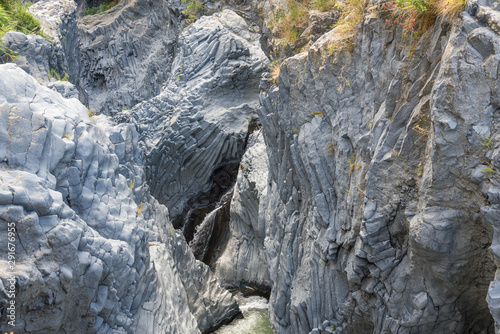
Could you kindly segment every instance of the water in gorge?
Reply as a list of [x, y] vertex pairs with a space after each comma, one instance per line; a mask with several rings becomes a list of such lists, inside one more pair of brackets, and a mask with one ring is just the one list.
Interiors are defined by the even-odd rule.
[[223, 326], [213, 333], [220, 334], [273, 334], [268, 314], [268, 302], [265, 298], [257, 296], [245, 297], [237, 296], [239, 307], [243, 314], [243, 318], [240, 319], [236, 319], [227, 325]]

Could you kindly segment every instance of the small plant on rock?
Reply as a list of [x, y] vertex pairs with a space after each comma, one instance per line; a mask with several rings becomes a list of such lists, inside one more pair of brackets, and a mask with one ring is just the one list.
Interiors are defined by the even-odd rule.
[[188, 24], [193, 23], [204, 9], [204, 7], [203, 3], [199, 0], [181, 0], [182, 3], [186, 3], [188, 4], [185, 11], [183, 12], [187, 17], [186, 21]]
[[345, 47], [350, 51], [354, 51], [354, 40], [357, 30], [357, 26], [361, 21], [366, 7], [369, 1], [367, 0], [346, 0], [339, 3], [338, 6], [341, 11], [341, 15], [338, 21], [333, 27], [336, 31], [336, 35], [340, 37], [330, 44], [329, 51], [332, 52], [339, 50]]
[[322, 117], [324, 116], [322, 112], [320, 111], [313, 111], [315, 112], [311, 112], [311, 116], [313, 117], [317, 116]]
[[355, 166], [356, 158], [355, 154], [353, 152], [350, 157], [346, 160], [348, 161], [350, 165], [349, 170], [349, 174], [353, 174]]
[[118, 1], [116, 0], [114, 1], [106, 1], [102, 3], [98, 6], [92, 7], [90, 7], [84, 11], [84, 14], [87, 15], [95, 15], [106, 11], [118, 4]]
[[142, 202], [138, 205], [137, 210], [137, 216], [141, 216], [140, 215], [142, 212], [144, 208], [144, 206]]
[[2, 63], [12, 61], [13, 63], [17, 57], [18, 53], [5, 46], [4, 40], [0, 39], [0, 60]]
[[328, 147], [328, 154], [330, 155], [334, 155], [334, 150], [333, 141], [330, 141]]
[[484, 146], [488, 148], [491, 148], [493, 139], [493, 136], [490, 136], [490, 137], [486, 139], [483, 143]]
[[278, 82], [280, 71], [281, 62], [278, 60], [276, 60], [271, 63], [271, 69], [272, 81], [274, 85], [278, 85]]
[[91, 119], [95, 117], [96, 115], [97, 117], [97, 113], [93, 111], [93, 108], [89, 108], [91, 109], [88, 109], [87, 113], [89, 118], [91, 118]]
[[50, 70], [49, 77], [50, 78], [52, 78], [58, 81], [68, 81], [69, 79], [69, 73], [66, 72], [64, 76], [61, 78], [60, 74], [54, 69], [53, 68]]
[[423, 174], [423, 167], [422, 165], [418, 165], [417, 167], [417, 171], [416, 172], [417, 176], [421, 177]]

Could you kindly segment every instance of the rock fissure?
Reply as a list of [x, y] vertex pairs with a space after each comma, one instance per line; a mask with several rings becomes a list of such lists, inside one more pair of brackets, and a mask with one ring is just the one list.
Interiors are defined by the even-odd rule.
[[[20, 53], [16, 64], [0, 65], [0, 155], [5, 157], [0, 168], [0, 233], [13, 223], [18, 227], [17, 275], [19, 327], [26, 332], [209, 333], [240, 314], [236, 301], [226, 289], [269, 297], [269, 317], [275, 333], [492, 333], [500, 331], [499, 290], [497, 282], [500, 156], [496, 116], [498, 97], [498, 5], [489, 0], [471, 0], [454, 20], [439, 19], [412, 44], [403, 28], [388, 25], [381, 1], [370, 0], [352, 45], [332, 51], [340, 29], [328, 29], [339, 18], [337, 10], [307, 13], [307, 24], [294, 45], [308, 49], [296, 55], [288, 41], [281, 46], [273, 23], [277, 1], [249, 3], [234, 12], [227, 3], [207, 3], [201, 17], [187, 26], [184, 3], [140, 0], [123, 0], [104, 13], [83, 16], [83, 11], [104, 1], [38, 0], [31, 8], [46, 26], [52, 45], [42, 37], [11, 32], [4, 35], [5, 46]], [[271, 56], [286, 56], [276, 81], [267, 72]], [[71, 82], [57, 81], [49, 76], [53, 70], [68, 74]], [[3, 310], [9, 300], [2, 291], [0, 301]], [[0, 327], [3, 331], [7, 313], [2, 310]], [[0, 274], [5, 292], [7, 275]]]

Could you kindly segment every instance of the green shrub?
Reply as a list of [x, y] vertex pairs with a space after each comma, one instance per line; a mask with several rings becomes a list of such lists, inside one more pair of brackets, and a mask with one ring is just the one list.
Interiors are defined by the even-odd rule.
[[181, 0], [182, 3], [188, 3], [187, 7], [184, 13], [187, 17], [186, 22], [188, 23], [192, 23], [196, 20], [199, 15], [201, 11], [203, 11], [204, 7], [203, 3], [199, 0]]
[[95, 15], [106, 11], [110, 9], [115, 6], [118, 2], [118, 1], [114, 0], [116, 1], [106, 1], [97, 6], [93, 7], [90, 7], [84, 11], [84, 14], [87, 15]]
[[43, 33], [40, 22], [35, 16], [28, 11], [29, 4], [24, 4], [19, 0], [0, 0], [0, 37], [4, 35], [8, 31], [17, 31], [26, 34], [38, 34], [43, 35]]
[[49, 77], [50, 78], [52, 78], [58, 81], [69, 81], [69, 73], [66, 72], [62, 78], [59, 73], [54, 69], [53, 68], [50, 70]]
[[[0, 37], [9, 31], [17, 31], [26, 34], [38, 34], [44, 37], [46, 37], [43, 33], [41, 25], [38, 19], [32, 14], [28, 10], [29, 3], [24, 4], [19, 0], [0, 0]], [[0, 39], [0, 59], [3, 61], [11, 61], [15, 60], [17, 53], [11, 50], [5, 46], [4, 42]]]

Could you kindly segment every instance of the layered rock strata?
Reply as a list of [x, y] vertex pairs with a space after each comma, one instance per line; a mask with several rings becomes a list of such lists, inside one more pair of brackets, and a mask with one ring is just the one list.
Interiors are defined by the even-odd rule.
[[[353, 51], [330, 52], [329, 46], [341, 37], [335, 30], [322, 36], [307, 52], [288, 59], [282, 64], [278, 86], [272, 86], [261, 94], [262, 108], [259, 113], [269, 158], [269, 184], [260, 201], [266, 205], [259, 218], [266, 227], [265, 246], [272, 287], [270, 313], [277, 333], [359, 332], [412, 333], [493, 332], [493, 322], [486, 301], [488, 287], [495, 274], [495, 266], [488, 249], [492, 240], [490, 223], [496, 226], [500, 218], [496, 209], [497, 175], [498, 53], [498, 11], [488, 2], [474, 2], [451, 24], [439, 21], [421, 37], [413, 52], [399, 29], [386, 25], [381, 1], [368, 4]], [[491, 285], [488, 296], [489, 307], [497, 318], [497, 282]]]
[[[1, 273], [0, 305], [4, 311], [12, 299], [6, 294], [10, 286], [7, 279], [15, 276], [16, 329], [25, 333], [62, 332], [132, 333], [140, 330], [179, 333], [207, 332], [238, 313], [237, 305], [228, 292], [222, 289], [208, 267], [195, 260], [182, 235], [175, 233], [168, 219], [168, 210], [152, 198], [143, 180], [142, 153], [138, 146], [138, 135], [133, 126], [125, 124], [116, 126], [104, 116], [89, 116], [87, 108], [75, 99], [65, 99], [60, 94], [42, 86], [14, 64], [0, 65], [0, 139], [4, 144], [0, 146], [0, 229], [6, 236], [8, 226], [15, 224], [15, 266], [12, 272], [4, 269]], [[0, 314], [0, 329], [9, 331], [6, 312]], [[8, 238], [0, 238], [2, 249], [7, 250]], [[7, 258], [2, 255], [1, 268], [9, 268]], [[153, 260], [149, 249], [155, 249]]]
[[147, 177], [153, 196], [168, 207], [172, 218], [179, 219], [192, 200], [203, 194], [204, 198], [198, 201], [216, 202], [232, 185], [237, 167], [242, 156], [249, 131], [257, 119], [259, 80], [269, 61], [260, 48], [258, 35], [250, 31], [248, 26], [242, 18], [231, 11], [226, 10], [209, 17], [203, 17], [190, 26], [179, 38], [179, 51], [172, 66], [172, 71], [161, 94], [137, 106], [131, 111], [124, 111], [119, 115], [138, 125], [141, 146], [145, 152]]

